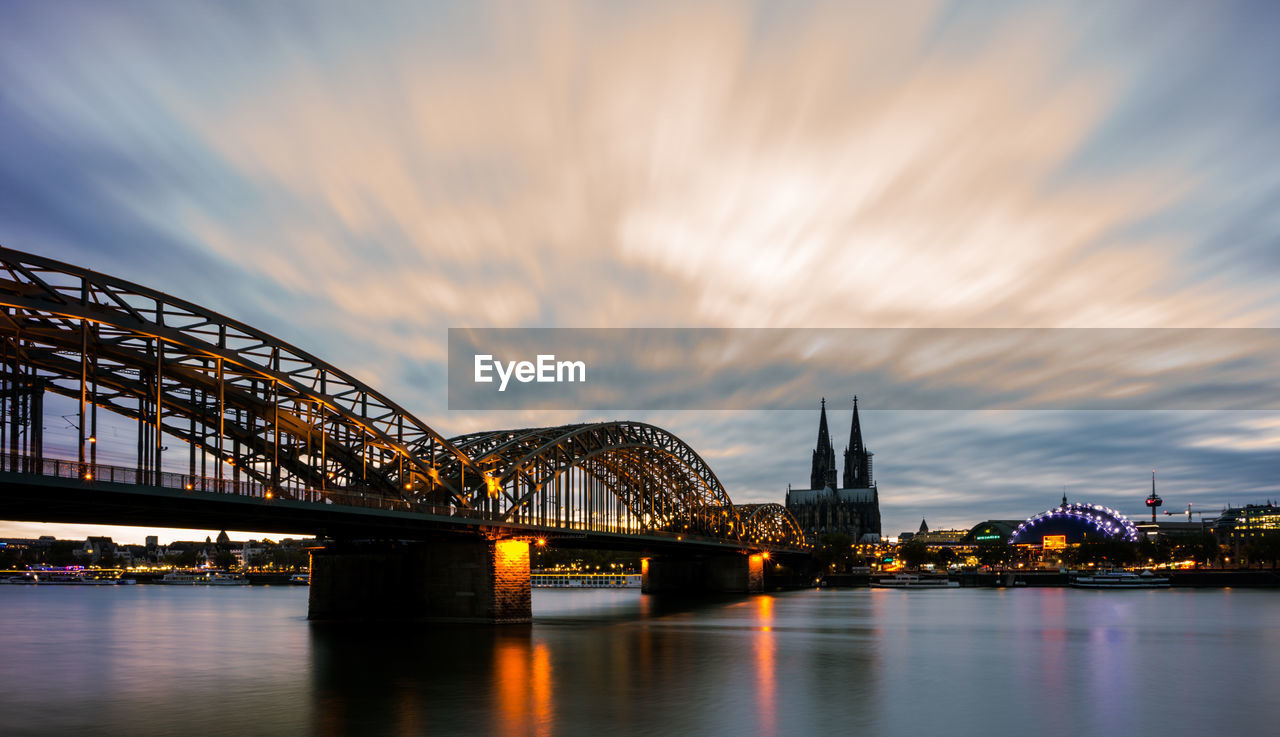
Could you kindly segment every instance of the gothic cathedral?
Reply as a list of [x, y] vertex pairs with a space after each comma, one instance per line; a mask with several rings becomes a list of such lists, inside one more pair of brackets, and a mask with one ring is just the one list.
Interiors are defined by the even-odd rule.
[[813, 452], [810, 485], [808, 489], [787, 489], [786, 507], [795, 517], [808, 538], [815, 540], [821, 534], [836, 533], [847, 535], [855, 542], [878, 542], [881, 531], [878, 492], [872, 476], [872, 453], [867, 450], [862, 440], [857, 400], [855, 396], [851, 426], [850, 441], [844, 452], [844, 470], [841, 487], [837, 487], [836, 453], [830, 437], [824, 399], [821, 404], [817, 446]]

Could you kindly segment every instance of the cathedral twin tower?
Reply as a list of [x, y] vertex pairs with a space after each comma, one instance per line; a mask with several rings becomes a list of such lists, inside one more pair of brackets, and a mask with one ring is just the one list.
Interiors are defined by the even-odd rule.
[[849, 443], [844, 452], [844, 472], [841, 485], [837, 488], [837, 469], [835, 449], [830, 436], [824, 398], [821, 407], [817, 445], [813, 452], [810, 489], [787, 489], [786, 506], [796, 518], [807, 537], [814, 541], [821, 535], [835, 533], [849, 536], [854, 542], [878, 542], [881, 531], [878, 491], [872, 476], [872, 455], [863, 443], [857, 404], [855, 395]]
[[813, 453], [813, 458], [810, 489], [821, 489], [825, 487], [854, 489], [871, 487], [872, 454], [867, 451], [863, 443], [857, 406], [857, 398], [855, 395], [849, 443], [844, 452], [844, 470], [842, 487], [836, 487], [836, 472], [835, 451], [830, 436], [825, 406], [825, 397], [821, 402], [821, 410], [817, 446]]

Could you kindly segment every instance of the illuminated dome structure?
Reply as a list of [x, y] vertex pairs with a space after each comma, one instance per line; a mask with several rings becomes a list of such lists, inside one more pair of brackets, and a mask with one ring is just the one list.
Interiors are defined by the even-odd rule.
[[1134, 524], [1118, 511], [1101, 505], [1078, 503], [1068, 503], [1064, 497], [1063, 504], [1027, 519], [1015, 529], [1009, 540], [1011, 544], [1023, 544], [1042, 545], [1046, 536], [1064, 536], [1065, 543], [1078, 543], [1088, 539], [1108, 539], [1135, 542], [1139, 539], [1139, 533]]

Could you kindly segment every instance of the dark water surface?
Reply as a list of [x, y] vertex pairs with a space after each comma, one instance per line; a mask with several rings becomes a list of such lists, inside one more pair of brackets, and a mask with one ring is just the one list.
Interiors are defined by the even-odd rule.
[[627, 591], [535, 591], [535, 625], [515, 628], [427, 628], [398, 625], [318, 626], [305, 621], [307, 589], [300, 587], [177, 588], [143, 585], [130, 587], [0, 587], [0, 735], [603, 735], [997, 735], [1166, 735], [1275, 734], [1274, 697], [1280, 678], [1280, 591], [1076, 591], [1068, 589], [908, 591], [807, 591], [698, 605], [678, 605]]

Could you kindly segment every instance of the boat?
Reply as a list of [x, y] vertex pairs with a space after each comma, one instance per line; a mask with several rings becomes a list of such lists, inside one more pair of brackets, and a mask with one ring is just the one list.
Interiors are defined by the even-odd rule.
[[1100, 572], [1095, 574], [1075, 576], [1070, 582], [1070, 586], [1074, 588], [1099, 589], [1146, 589], [1169, 588], [1171, 584], [1169, 578], [1156, 576], [1150, 571], [1144, 571], [1140, 574], [1125, 572]]
[[923, 577], [913, 574], [904, 574], [900, 573], [890, 578], [884, 578], [872, 581], [870, 586], [874, 588], [913, 589], [936, 589], [957, 588], [960, 584], [941, 577]]
[[119, 578], [111, 571], [88, 570], [78, 566], [66, 567], [36, 567], [24, 572], [0, 580], [1, 583], [48, 585], [117, 585]]
[[159, 584], [178, 585], [249, 585], [248, 579], [242, 575], [216, 571], [173, 571], [155, 582]]
[[546, 570], [540, 570], [531, 572], [531, 586], [535, 588], [641, 588], [642, 576], [638, 573], [592, 573]]
[[207, 583], [211, 585], [248, 585], [250, 582], [245, 576], [226, 572], [211, 572]]
[[208, 574], [203, 572], [174, 571], [165, 575], [154, 582], [158, 584], [175, 585], [194, 585], [206, 583]]
[[102, 585], [113, 586], [117, 584], [117, 580], [114, 576], [96, 574], [83, 571], [51, 571], [37, 573], [37, 584], [42, 585]]
[[299, 585], [310, 585], [311, 579], [310, 573], [295, 573], [290, 576], [289, 581], [290, 584]]

